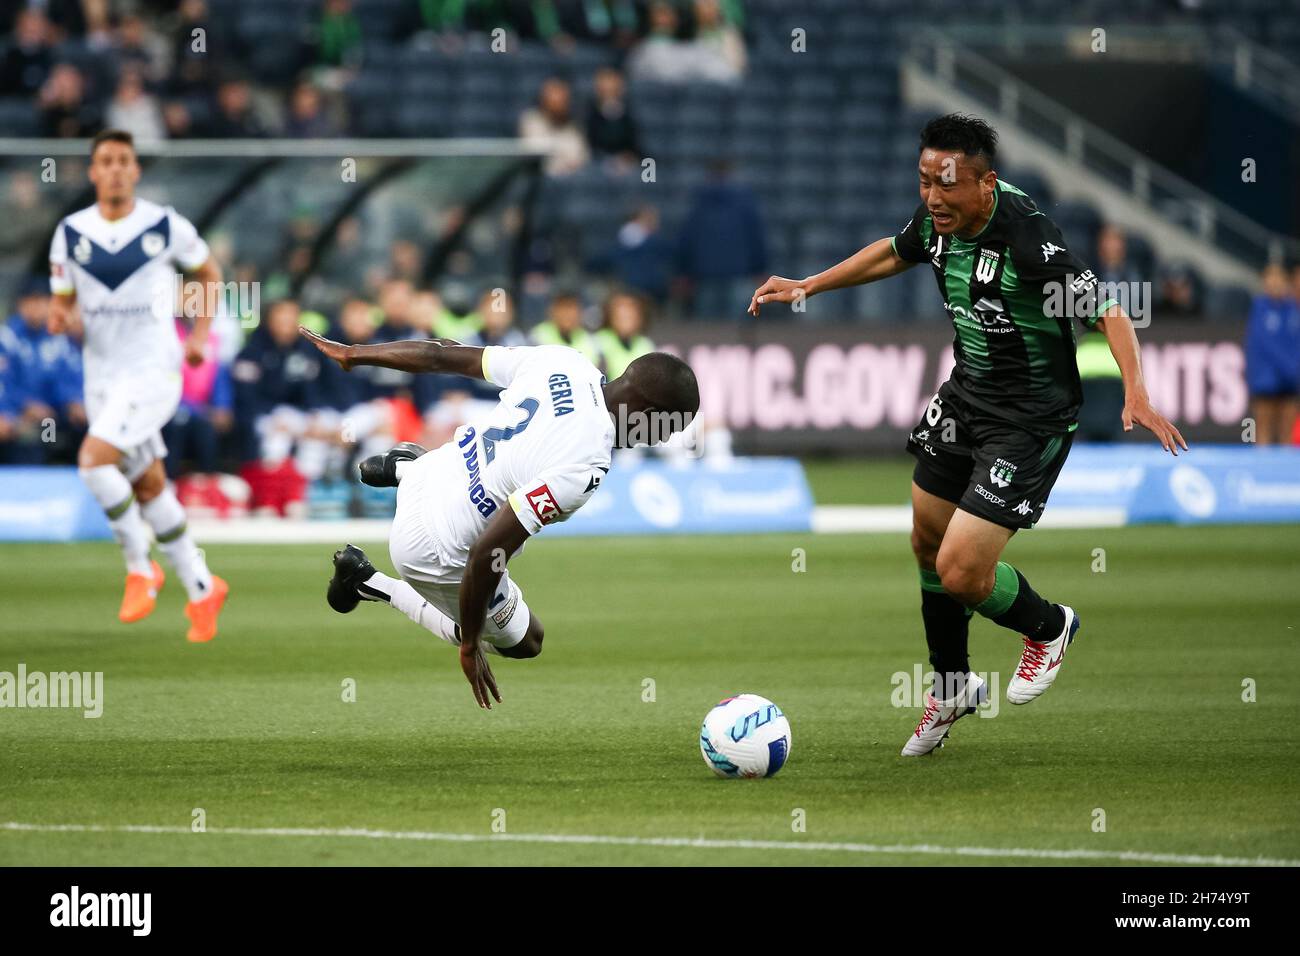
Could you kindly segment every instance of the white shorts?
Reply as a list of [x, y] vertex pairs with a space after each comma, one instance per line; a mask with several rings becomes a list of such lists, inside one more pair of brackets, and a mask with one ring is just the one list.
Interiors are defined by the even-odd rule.
[[165, 457], [168, 453], [160, 431], [175, 415], [181, 396], [181, 378], [179, 372], [159, 372], [133, 379], [121, 378], [101, 383], [87, 382], [85, 395], [89, 434], [117, 448], [123, 456], [118, 468], [134, 483], [154, 461]]
[[[422, 506], [429, 493], [424, 488], [429, 469], [408, 471], [398, 489], [396, 514], [390, 534], [390, 558], [399, 575], [438, 610], [460, 623], [459, 590], [464, 571], [463, 560], [450, 555], [427, 525]], [[502, 572], [497, 588], [489, 603], [482, 633], [483, 639], [499, 648], [513, 647], [523, 639], [530, 623], [531, 613], [517, 584], [510, 579], [508, 570]]]

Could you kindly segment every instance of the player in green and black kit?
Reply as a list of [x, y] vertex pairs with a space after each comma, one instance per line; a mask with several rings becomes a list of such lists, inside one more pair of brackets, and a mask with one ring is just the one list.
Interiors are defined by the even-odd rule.
[[967, 648], [968, 620], [975, 611], [1023, 636], [1022, 656], [1006, 693], [1012, 703], [1027, 703], [1049, 688], [1080, 623], [1072, 608], [1043, 600], [1020, 572], [999, 558], [1014, 531], [1035, 525], [1068, 453], [1082, 400], [1071, 316], [1104, 333], [1125, 385], [1124, 429], [1136, 423], [1150, 429], [1171, 454], [1187, 447], [1177, 429], [1151, 406], [1141, 373], [1137, 340], [1128, 316], [1114, 300], [1098, 302], [1098, 279], [1069, 249], [1059, 230], [1022, 191], [996, 178], [996, 132], [979, 118], [954, 114], [933, 119], [921, 133], [919, 167], [921, 206], [897, 237], [880, 239], [824, 272], [799, 281], [774, 276], [755, 291], [750, 311], [757, 316], [761, 304], [796, 301], [823, 291], [879, 280], [928, 261], [955, 329], [954, 372], [928, 405], [907, 443], [917, 461], [912, 479], [913, 547], [920, 569], [923, 620], [936, 684], [903, 755], [921, 755], [940, 746], [951, 725], [987, 697], [985, 681], [970, 672]]

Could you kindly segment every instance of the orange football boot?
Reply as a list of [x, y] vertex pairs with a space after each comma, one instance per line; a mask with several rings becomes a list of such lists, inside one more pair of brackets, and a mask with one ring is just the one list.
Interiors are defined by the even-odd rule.
[[187, 641], [197, 643], [208, 642], [217, 635], [217, 620], [229, 592], [229, 587], [226, 580], [212, 574], [212, 592], [201, 600], [188, 602], [184, 613], [191, 623], [187, 636]]
[[119, 612], [119, 620], [125, 623], [133, 623], [146, 617], [155, 609], [157, 597], [165, 581], [165, 573], [157, 561], [151, 561], [152, 575], [132, 574], [127, 575], [124, 595]]

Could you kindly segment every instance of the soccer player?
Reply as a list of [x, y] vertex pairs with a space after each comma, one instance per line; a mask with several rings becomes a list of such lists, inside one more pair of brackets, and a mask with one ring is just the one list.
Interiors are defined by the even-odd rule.
[[59, 221], [50, 249], [51, 284], [50, 331], [58, 335], [75, 322], [74, 303], [84, 330], [85, 406], [90, 427], [77, 455], [80, 475], [106, 514], [127, 566], [126, 587], [118, 618], [130, 624], [151, 614], [165, 577], [160, 565], [150, 559], [150, 529], [187, 591], [188, 641], [207, 642], [217, 634], [217, 620], [229, 590], [225, 581], [211, 573], [187, 529], [186, 514], [168, 483], [162, 461], [167, 451], [160, 432], [176, 412], [181, 394], [180, 359], [196, 366], [203, 360], [211, 317], [202, 307], [183, 346], [174, 328], [175, 278], [178, 266], [208, 290], [221, 281], [221, 272], [194, 226], [174, 210], [134, 196], [141, 172], [130, 133], [106, 129], [93, 139], [87, 176], [95, 188], [96, 203]]
[[1064, 653], [1080, 628], [1074, 609], [1044, 600], [1021, 572], [999, 558], [1013, 533], [1036, 523], [1069, 451], [1082, 399], [1071, 314], [1104, 333], [1126, 388], [1121, 421], [1126, 432], [1136, 423], [1150, 430], [1169, 453], [1188, 447], [1175, 427], [1151, 406], [1142, 376], [1137, 342], [1130, 319], [1114, 299], [1099, 302], [1097, 278], [1069, 249], [1059, 230], [1026, 194], [996, 176], [996, 132], [979, 118], [955, 114], [933, 119], [921, 132], [918, 170], [921, 204], [898, 236], [882, 238], [822, 273], [800, 280], [772, 276], [755, 291], [749, 310], [757, 316], [761, 306], [891, 277], [918, 263], [929, 262], [955, 329], [954, 371], [930, 402], [909, 438], [908, 449], [917, 460], [912, 480], [913, 548], [920, 570], [922, 620], [936, 682], [903, 755], [922, 755], [940, 746], [953, 723], [987, 698], [987, 683], [970, 671], [967, 647], [968, 619], [976, 612], [1023, 636], [1022, 654], [1006, 695], [1012, 704], [1027, 704], [1047, 690], [1058, 676]]
[[693, 371], [683, 361], [661, 352], [634, 359], [623, 375], [610, 383], [581, 352], [564, 346], [472, 347], [441, 338], [346, 346], [302, 328], [301, 333], [345, 370], [362, 364], [418, 373], [452, 373], [501, 387], [496, 407], [456, 429], [452, 440], [431, 452], [409, 442], [360, 463], [361, 480], [373, 486], [398, 486], [397, 508], [390, 539], [390, 556], [400, 578], [378, 572], [360, 549], [348, 544], [334, 555], [334, 573], [327, 595], [330, 606], [347, 614], [363, 599], [386, 602], [458, 649], [461, 665], [480, 708], [502, 701], [484, 651], [512, 658], [533, 658], [542, 651], [543, 629], [505, 567], [530, 537], [548, 525], [566, 520], [589, 500], [610, 468], [612, 447], [661, 439], [687, 426], [699, 407], [699, 391]]

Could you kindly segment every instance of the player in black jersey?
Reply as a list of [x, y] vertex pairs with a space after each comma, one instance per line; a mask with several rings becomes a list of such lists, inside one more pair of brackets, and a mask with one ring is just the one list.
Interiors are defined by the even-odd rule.
[[999, 180], [994, 168], [998, 136], [988, 124], [976, 117], [954, 114], [933, 119], [921, 133], [918, 171], [922, 204], [898, 236], [880, 239], [822, 273], [800, 280], [772, 277], [755, 291], [749, 311], [756, 316], [764, 303], [795, 302], [817, 293], [887, 278], [928, 261], [955, 329], [953, 374], [926, 407], [907, 444], [917, 461], [913, 476], [913, 547], [920, 569], [923, 619], [936, 685], [903, 755], [921, 755], [940, 746], [951, 725], [987, 697], [985, 681], [970, 672], [967, 643], [969, 617], [976, 612], [1023, 635], [1022, 656], [1006, 692], [1011, 703], [1028, 703], [1049, 688], [1080, 623], [1072, 607], [1044, 601], [1020, 572], [999, 558], [1014, 531], [1035, 525], [1070, 448], [1082, 400], [1071, 317], [1103, 332], [1122, 373], [1126, 396], [1122, 419], [1126, 432], [1136, 423], [1150, 430], [1171, 454], [1188, 447], [1176, 428], [1151, 406], [1142, 377], [1137, 340], [1129, 317], [1114, 298], [1103, 298], [1096, 276], [1070, 251], [1060, 231], [1022, 190]]

